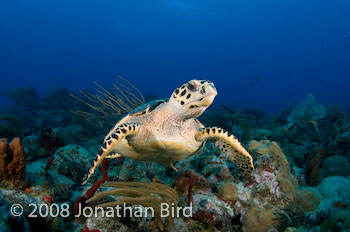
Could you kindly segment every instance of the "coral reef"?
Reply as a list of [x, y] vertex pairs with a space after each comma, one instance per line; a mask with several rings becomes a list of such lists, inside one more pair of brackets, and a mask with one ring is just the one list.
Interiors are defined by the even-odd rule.
[[[16, 136], [25, 136], [32, 135], [46, 128], [55, 128], [64, 127], [70, 124], [74, 118], [74, 114], [71, 113], [70, 110], [76, 110], [81, 107], [81, 103], [72, 100], [70, 95], [71, 93], [68, 89], [62, 88], [52, 90], [47, 96], [40, 98], [37, 93], [31, 86], [27, 88], [22, 88], [3, 91], [0, 91], [1, 93], [11, 99], [13, 103], [11, 106], [9, 114], [14, 115], [21, 121], [22, 125], [21, 130], [21, 134], [16, 134]], [[77, 122], [84, 124], [80, 121], [76, 119]], [[88, 126], [92, 128], [92, 124]]]
[[285, 156], [280, 148], [276, 142], [271, 142], [266, 140], [259, 142], [252, 140], [248, 145], [248, 150], [252, 152], [257, 156], [256, 161], [257, 169], [254, 175], [255, 182], [259, 184], [264, 183], [264, 185], [266, 180], [270, 180], [270, 182], [272, 189], [276, 194], [276, 196], [282, 200], [281, 204], [286, 208], [291, 204], [295, 204], [298, 199], [297, 192], [299, 187], [297, 181], [291, 174], [289, 164]]
[[[256, 109], [240, 109], [224, 106], [206, 113], [200, 120], [206, 125], [222, 127], [236, 135], [254, 158], [255, 171], [252, 177], [244, 179], [239, 173], [235, 164], [229, 161], [228, 157], [212, 143], [208, 142], [201, 152], [175, 164], [177, 172], [165, 166], [148, 162], [137, 162], [127, 158], [108, 159], [108, 174], [107, 170], [107, 160], [103, 161], [101, 168], [91, 180], [91, 185], [81, 186], [81, 180], [91, 159], [98, 150], [108, 128], [98, 129], [81, 115], [66, 113], [70, 110], [75, 111], [79, 110], [94, 114], [94, 110], [80, 101], [72, 101], [70, 93], [67, 89], [57, 89], [40, 99], [32, 88], [14, 90], [15, 95], [7, 94], [16, 103], [7, 114], [0, 114], [0, 137], [12, 138], [19, 135], [23, 139], [15, 138], [9, 144], [6, 139], [0, 139], [0, 176], [2, 180], [0, 188], [0, 231], [159, 231], [163, 229], [172, 231], [349, 231], [350, 189], [350, 124], [345, 111], [337, 105], [324, 106], [309, 95], [295, 107], [291, 106], [277, 114], [270, 116]], [[20, 217], [10, 216], [10, 206], [15, 203], [26, 205], [31, 204], [69, 204], [71, 211], [77, 213], [79, 204], [83, 208], [89, 206], [96, 208], [102, 204], [113, 205], [125, 202], [133, 209], [167, 201], [179, 207], [192, 207], [192, 217], [178, 216], [180, 217], [155, 219], [148, 215], [137, 217], [104, 217], [100, 212], [92, 217], [44, 218], [29, 219], [30, 207], [24, 207], [24, 214]], [[103, 101], [109, 105], [109, 90], [99, 87], [101, 99], [86, 92], [87, 96], [99, 102]], [[140, 102], [131, 100], [132, 104], [119, 112], [126, 112], [144, 100], [138, 98]], [[127, 90], [121, 86], [113, 92], [122, 95], [119, 91], [135, 90], [126, 83]], [[106, 123], [114, 123], [120, 117], [117, 111], [105, 111], [117, 115]], [[75, 95], [84, 100], [84, 95]], [[173, 197], [167, 196], [170, 191]], [[101, 112], [96, 116], [104, 116]], [[153, 188], [149, 186], [163, 186]]]
[[13, 115], [1, 114], [0, 115], [0, 138], [5, 137], [10, 138], [8, 137], [13, 137], [20, 134], [21, 124], [21, 122], [19, 118]]
[[6, 96], [12, 100], [13, 102], [19, 106], [30, 107], [35, 107], [38, 105], [39, 101], [39, 96], [35, 89], [32, 87], [23, 87], [25, 88], [8, 89], [4, 90], [6, 89], [1, 90], [0, 93]]
[[62, 110], [69, 111], [71, 106], [72, 106], [71, 102], [70, 91], [66, 88], [57, 88], [52, 90], [49, 94], [42, 99], [40, 101], [40, 107], [44, 108], [47, 110], [53, 110], [58, 109]]
[[273, 218], [273, 213], [280, 212], [284, 209], [293, 207], [297, 207], [306, 211], [311, 211], [316, 209], [319, 199], [315, 193], [307, 189], [300, 188], [297, 179], [291, 174], [289, 164], [285, 156], [277, 143], [266, 140], [259, 142], [252, 140], [247, 147], [250, 152], [255, 155], [256, 170], [251, 180], [247, 182], [244, 187], [240, 184], [236, 186], [238, 190], [238, 196], [235, 211], [243, 215], [243, 227], [248, 231], [258, 231], [259, 227], [254, 229], [252, 221], [263, 221], [263, 227], [260, 228], [260, 231], [267, 231], [276, 227]]

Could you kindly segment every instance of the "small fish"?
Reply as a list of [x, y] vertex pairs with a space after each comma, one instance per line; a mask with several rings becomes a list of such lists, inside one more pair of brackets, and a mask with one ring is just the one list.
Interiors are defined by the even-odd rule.
[[256, 76], [256, 81], [260, 81], [261, 79], [261, 77], [260, 76]]
[[253, 87], [254, 85], [254, 83], [252, 82], [250, 82], [250, 87]]
[[225, 110], [231, 114], [235, 114], [233, 110], [226, 106], [222, 104], [220, 106]]

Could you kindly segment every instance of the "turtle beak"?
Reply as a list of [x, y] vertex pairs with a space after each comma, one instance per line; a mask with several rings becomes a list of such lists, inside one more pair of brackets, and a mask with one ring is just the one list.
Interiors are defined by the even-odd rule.
[[209, 89], [211, 89], [211, 92], [215, 93], [215, 97], [217, 94], [217, 90], [215, 86], [214, 87], [214, 83], [209, 80], [207, 81], [208, 83]]
[[214, 100], [214, 99], [216, 95], [215, 93], [215, 95], [213, 94], [209, 95], [205, 97], [204, 97], [200, 104], [202, 106], [207, 107], [211, 105]]
[[204, 97], [201, 99], [200, 100], [200, 105], [204, 107], [207, 107], [211, 105], [213, 101], [217, 94], [217, 91], [214, 85], [211, 81], [208, 80], [204, 82], [205, 84], [205, 86], [203, 86]]

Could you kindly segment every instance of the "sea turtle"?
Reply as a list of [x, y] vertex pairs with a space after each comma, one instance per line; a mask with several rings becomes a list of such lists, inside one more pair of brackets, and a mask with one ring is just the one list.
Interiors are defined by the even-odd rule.
[[212, 141], [236, 163], [240, 172], [245, 176], [251, 176], [254, 170], [253, 161], [251, 156], [233, 135], [229, 135], [227, 131], [217, 127], [204, 127], [197, 118], [211, 105], [214, 99], [217, 94], [217, 90], [212, 82], [208, 80], [191, 80], [178, 88], [174, 91], [169, 99], [157, 100], [143, 105], [132, 111], [119, 121], [110, 131], [105, 138], [102, 146], [97, 155], [92, 162], [92, 166], [89, 170], [82, 184], [86, 183], [102, 160], [106, 158], [117, 158], [122, 156], [130, 158], [137, 161], [150, 161], [168, 165], [172, 168], [176, 170], [173, 163], [197, 153], [202, 149], [208, 139]]

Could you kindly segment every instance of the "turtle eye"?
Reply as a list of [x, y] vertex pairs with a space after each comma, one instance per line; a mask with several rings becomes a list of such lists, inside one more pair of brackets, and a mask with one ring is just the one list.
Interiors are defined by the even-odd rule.
[[195, 91], [196, 87], [192, 84], [191, 83], [187, 83], [187, 87], [190, 91], [194, 92], [192, 91]]

